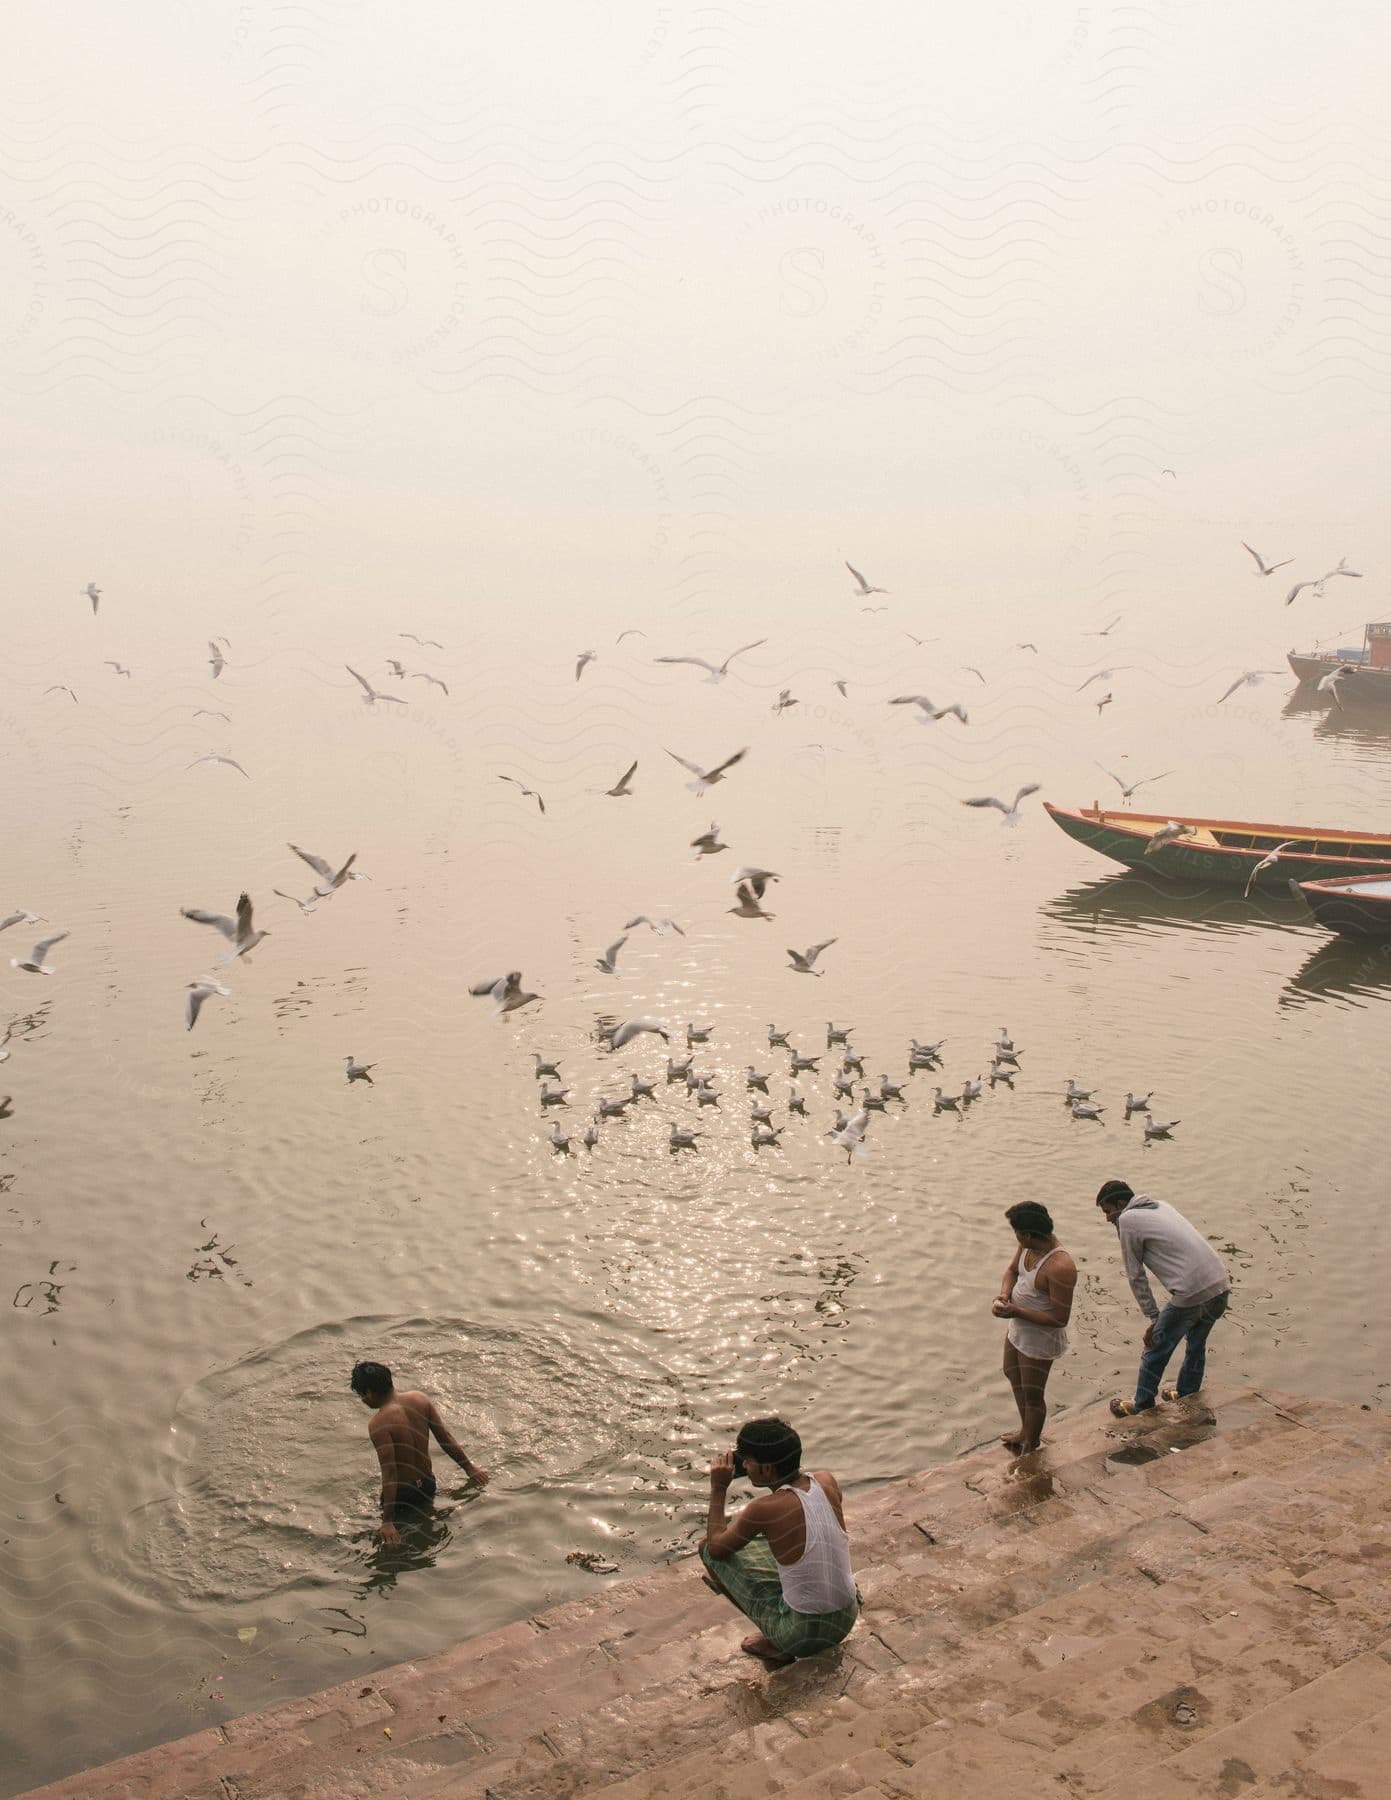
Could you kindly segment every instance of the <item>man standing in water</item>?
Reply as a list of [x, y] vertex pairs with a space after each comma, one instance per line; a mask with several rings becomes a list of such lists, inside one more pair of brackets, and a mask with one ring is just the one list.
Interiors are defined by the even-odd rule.
[[[1176, 1401], [1197, 1392], [1204, 1379], [1207, 1337], [1227, 1309], [1230, 1297], [1230, 1278], [1225, 1264], [1198, 1230], [1172, 1206], [1135, 1193], [1127, 1182], [1110, 1179], [1097, 1191], [1096, 1204], [1118, 1232], [1125, 1270], [1135, 1299], [1148, 1320], [1134, 1399], [1112, 1398], [1109, 1408], [1116, 1417], [1128, 1417], [1153, 1407], [1157, 1398]], [[1159, 1389], [1164, 1370], [1181, 1340], [1187, 1345], [1176, 1385]], [[1169, 1303], [1161, 1310], [1153, 1296], [1147, 1274], [1154, 1274], [1169, 1292]]]
[[421, 1391], [396, 1392], [391, 1371], [379, 1362], [357, 1362], [350, 1377], [352, 1390], [375, 1414], [367, 1430], [378, 1455], [382, 1479], [380, 1540], [387, 1545], [401, 1542], [396, 1519], [401, 1508], [422, 1508], [434, 1499], [437, 1485], [430, 1463], [429, 1438], [432, 1432], [441, 1449], [479, 1485], [487, 1484], [488, 1472], [475, 1466], [442, 1421], [436, 1405]]

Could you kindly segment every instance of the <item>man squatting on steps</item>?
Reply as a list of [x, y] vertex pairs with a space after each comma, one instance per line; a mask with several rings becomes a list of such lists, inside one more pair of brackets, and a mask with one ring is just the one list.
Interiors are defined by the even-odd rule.
[[[852, 1573], [839, 1484], [829, 1471], [801, 1472], [801, 1439], [792, 1427], [776, 1417], [747, 1422], [738, 1433], [735, 1450], [720, 1453], [711, 1464], [707, 1534], [699, 1547], [708, 1585], [725, 1594], [760, 1630], [742, 1641], [742, 1650], [775, 1666], [830, 1648], [850, 1633], [862, 1604]], [[729, 1483], [739, 1474], [770, 1492], [753, 1500], [730, 1524], [725, 1521], [725, 1501]]]
[[[1154, 1406], [1166, 1366], [1181, 1340], [1187, 1341], [1177, 1384], [1163, 1389], [1162, 1398], [1175, 1401], [1197, 1392], [1204, 1379], [1207, 1337], [1227, 1309], [1230, 1297], [1230, 1278], [1225, 1264], [1198, 1230], [1171, 1205], [1135, 1193], [1124, 1180], [1108, 1180], [1097, 1193], [1096, 1204], [1118, 1231], [1125, 1270], [1137, 1303], [1150, 1322], [1144, 1334], [1135, 1400], [1112, 1398], [1109, 1409], [1116, 1417], [1128, 1417]], [[1169, 1302], [1161, 1311], [1153, 1296], [1146, 1271], [1157, 1277], [1169, 1293]]]

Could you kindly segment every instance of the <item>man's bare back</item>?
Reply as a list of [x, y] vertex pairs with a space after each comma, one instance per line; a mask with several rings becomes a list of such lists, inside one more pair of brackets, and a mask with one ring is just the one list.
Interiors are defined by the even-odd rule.
[[399, 1505], [421, 1505], [434, 1497], [435, 1485], [428, 1442], [432, 1434], [442, 1450], [478, 1484], [487, 1484], [488, 1472], [475, 1465], [445, 1425], [434, 1402], [423, 1391], [395, 1391], [390, 1372], [381, 1364], [359, 1363], [353, 1371], [352, 1386], [364, 1403], [375, 1412], [367, 1430], [379, 1458], [382, 1480], [380, 1538], [387, 1543], [400, 1542], [394, 1516]]

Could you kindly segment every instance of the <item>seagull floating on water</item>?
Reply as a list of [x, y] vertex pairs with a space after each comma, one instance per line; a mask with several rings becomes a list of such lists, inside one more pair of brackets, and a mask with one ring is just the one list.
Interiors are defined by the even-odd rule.
[[682, 1150], [698, 1151], [700, 1134], [686, 1128], [680, 1127], [673, 1121], [670, 1126], [668, 1144], [669, 1152], [674, 1154]]
[[370, 1085], [374, 1085], [370, 1072], [376, 1065], [363, 1065], [356, 1062], [351, 1054], [344, 1058], [346, 1078], [349, 1083], [360, 1080], [364, 1080]]
[[1149, 1107], [1153, 1091], [1138, 1096], [1128, 1091], [1125, 1097], [1125, 1115], [1127, 1122], [1132, 1114], [1138, 1111], [1145, 1111]]
[[567, 1087], [552, 1087], [547, 1083], [543, 1083], [539, 1093], [539, 1100], [542, 1107], [561, 1105], [568, 1105], [568, 1093], [572, 1090]]
[[550, 1061], [543, 1059], [541, 1055], [533, 1052], [534, 1074], [537, 1079], [554, 1076], [558, 1078], [560, 1065], [558, 1061]]
[[1143, 1140], [1147, 1142], [1162, 1138], [1166, 1138], [1181, 1121], [1178, 1119], [1162, 1122], [1148, 1118], [1143, 1128]]
[[568, 1155], [571, 1147], [571, 1137], [563, 1131], [559, 1121], [553, 1121], [551, 1128], [551, 1142], [554, 1150], [558, 1153]]
[[1100, 1122], [1100, 1116], [1105, 1109], [1100, 1105], [1088, 1100], [1078, 1098], [1068, 1101], [1069, 1109], [1073, 1118], [1079, 1120]]
[[791, 1055], [790, 1068], [793, 1073], [808, 1071], [815, 1072], [817, 1065], [821, 1059], [819, 1055], [814, 1056], [803, 1054], [794, 1050]]

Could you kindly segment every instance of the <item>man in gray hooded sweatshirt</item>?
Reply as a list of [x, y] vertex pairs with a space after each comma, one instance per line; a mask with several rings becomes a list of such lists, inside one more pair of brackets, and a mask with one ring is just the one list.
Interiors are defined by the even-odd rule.
[[[1185, 1354], [1176, 1386], [1164, 1389], [1164, 1399], [1179, 1399], [1196, 1392], [1203, 1383], [1207, 1336], [1230, 1302], [1230, 1278], [1225, 1264], [1198, 1230], [1172, 1206], [1143, 1195], [1136, 1195], [1126, 1181], [1109, 1180], [1100, 1188], [1095, 1202], [1118, 1231], [1125, 1270], [1138, 1305], [1148, 1319], [1134, 1400], [1112, 1399], [1111, 1412], [1121, 1418], [1154, 1407], [1165, 1369], [1180, 1341], [1186, 1340]], [[1161, 1311], [1153, 1296], [1148, 1277], [1151, 1272], [1168, 1291], [1169, 1301]]]

